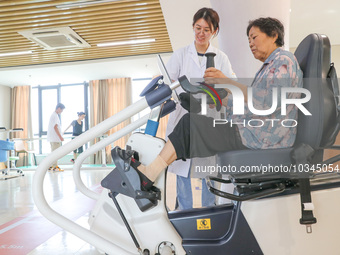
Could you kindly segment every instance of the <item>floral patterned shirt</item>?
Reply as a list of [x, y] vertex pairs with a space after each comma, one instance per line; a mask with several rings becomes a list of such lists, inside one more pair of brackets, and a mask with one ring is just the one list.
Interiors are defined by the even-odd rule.
[[[280, 148], [291, 147], [294, 143], [296, 138], [298, 109], [294, 104], [287, 104], [286, 109], [286, 114], [281, 115], [281, 88], [285, 87], [302, 88], [303, 74], [295, 57], [293, 54], [281, 48], [276, 48], [265, 61], [260, 69], [257, 73], [251, 85], [252, 93], [252, 104], [255, 109], [260, 110], [264, 110], [271, 109], [273, 102], [273, 95], [275, 95], [273, 88], [277, 88], [277, 106], [273, 113], [265, 116], [260, 116], [253, 113], [249, 110], [247, 103], [245, 103], [244, 115], [233, 115], [233, 99], [231, 94], [228, 95], [228, 104], [227, 108], [228, 118], [231, 123], [237, 124], [242, 141], [245, 146], [251, 149], [259, 149]], [[289, 92], [284, 96], [288, 99], [295, 99], [300, 98], [301, 94], [294, 92]], [[250, 96], [248, 91], [248, 98]]]

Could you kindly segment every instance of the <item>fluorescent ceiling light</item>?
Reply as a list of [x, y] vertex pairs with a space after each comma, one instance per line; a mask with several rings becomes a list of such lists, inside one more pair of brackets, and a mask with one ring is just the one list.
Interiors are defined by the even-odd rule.
[[97, 44], [98, 47], [115, 46], [119, 45], [134, 44], [145, 43], [157, 41], [154, 39], [136, 39], [138, 40], [121, 41], [118, 42], [104, 43]]
[[0, 53], [0, 57], [7, 56], [21, 55], [26, 54], [31, 54], [34, 52], [30, 51], [22, 51], [20, 52], [14, 52], [4, 53]]
[[63, 9], [67, 9], [77, 7], [81, 7], [90, 5], [103, 3], [112, 2], [121, 1], [119, 0], [94, 0], [92, 1], [76, 2], [75, 3], [65, 4], [57, 5], [56, 8]]

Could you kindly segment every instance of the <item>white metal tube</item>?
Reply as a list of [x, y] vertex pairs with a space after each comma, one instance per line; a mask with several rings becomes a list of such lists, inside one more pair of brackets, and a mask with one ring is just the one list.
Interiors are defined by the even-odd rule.
[[174, 82], [169, 86], [171, 90], [173, 90], [180, 86], [180, 82], [178, 80]]
[[92, 199], [97, 200], [100, 198], [100, 194], [95, 192], [91, 190], [85, 185], [81, 179], [80, 171], [83, 161], [89, 156], [100, 150], [100, 149], [109, 145], [120, 138], [128, 134], [146, 123], [148, 119], [148, 115], [145, 116], [132, 123], [120, 130], [111, 135], [97, 143], [93, 145], [85, 151], [78, 156], [73, 167], [73, 176], [76, 186], [80, 192]]
[[[48, 204], [44, 196], [43, 187], [44, 178], [49, 167], [52, 163], [72, 151], [81, 146], [85, 143], [96, 138], [121, 122], [148, 107], [147, 100], [143, 98], [134, 104], [129, 106], [123, 110], [92, 128], [56, 150], [45, 158], [39, 165], [34, 176], [32, 191], [35, 204], [42, 215], [52, 222], [73, 234], [79, 237], [90, 244], [107, 253], [125, 255], [132, 254], [121, 247], [106, 240], [93, 232], [84, 228], [63, 216], [52, 209]], [[172, 90], [178, 87], [181, 84], [177, 81], [169, 86]]]
[[122, 248], [106, 240], [94, 233], [68, 219], [55, 211], [49, 206], [44, 196], [43, 187], [44, 178], [50, 165], [55, 161], [87, 142], [94, 139], [116, 125], [133, 115], [148, 107], [147, 100], [144, 98], [134, 104], [128, 107], [97, 125], [56, 150], [45, 158], [39, 165], [34, 176], [32, 191], [35, 204], [42, 215], [52, 222], [81, 238], [85, 241], [102, 250], [108, 253], [119, 254], [131, 254]]
[[51, 209], [45, 199], [43, 202], [42, 198], [39, 204], [39, 210], [42, 215], [62, 228], [73, 234], [77, 236], [83, 240], [103, 251], [104, 251], [108, 254], [131, 255], [131, 253], [109, 241], [89, 230], [77, 224]]
[[[80, 170], [81, 166], [85, 159], [96, 152], [105, 147], [139, 127], [145, 124], [148, 119], [148, 115], [147, 115], [125, 127], [124, 126], [124, 130], [120, 130], [101, 141], [92, 146], [78, 156], [73, 167], [73, 176], [76, 187], [85, 195], [92, 199], [97, 200], [100, 198], [100, 194], [97, 193], [91, 190], [85, 185], [81, 179]], [[174, 90], [181, 84], [177, 81], [170, 85], [170, 89]]]
[[[105, 147], [103, 147], [102, 150], [102, 156], [101, 154], [102, 162], [102, 167], [106, 167], [106, 165], [107, 167], [106, 162]], [[105, 138], [101, 137], [101, 140]]]

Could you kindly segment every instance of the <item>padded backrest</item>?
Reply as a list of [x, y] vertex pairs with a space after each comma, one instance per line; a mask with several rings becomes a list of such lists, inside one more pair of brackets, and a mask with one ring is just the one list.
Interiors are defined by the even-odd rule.
[[300, 43], [295, 52], [296, 57], [304, 74], [303, 87], [310, 91], [311, 95], [311, 100], [303, 105], [311, 112], [312, 116], [306, 116], [299, 110], [297, 136], [295, 144], [306, 143], [316, 149], [333, 144], [335, 139], [334, 134], [334, 127], [336, 126], [337, 116], [337, 109], [331, 80], [327, 78], [331, 67], [330, 50], [331, 48], [329, 40], [327, 36], [318, 34], [310, 34]]
[[327, 147], [329, 147], [334, 144], [340, 129], [340, 91], [337, 74], [333, 63], [332, 62], [330, 70], [327, 77], [328, 82], [327, 84], [332, 90], [334, 94], [335, 103], [336, 109], [336, 114], [337, 118], [336, 119], [334, 118], [329, 120], [332, 124], [328, 127], [331, 127], [327, 130], [327, 134], [325, 131], [324, 133], [322, 141], [322, 146]]

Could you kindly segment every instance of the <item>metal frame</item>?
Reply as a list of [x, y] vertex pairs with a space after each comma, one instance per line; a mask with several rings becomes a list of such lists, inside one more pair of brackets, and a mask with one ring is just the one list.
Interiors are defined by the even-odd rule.
[[[94, 139], [128, 118], [148, 107], [147, 99], [143, 98], [92, 128], [56, 150], [45, 158], [39, 165], [34, 176], [32, 188], [34, 201], [41, 214], [52, 222], [101, 250], [113, 252], [113, 254], [118, 254], [122, 255], [129, 254], [126, 250], [105, 239], [65, 217], [54, 210], [48, 204], [44, 195], [43, 185], [45, 176], [51, 163], [66, 155], [70, 152], [87, 142]], [[94, 152], [99, 150], [118, 138], [131, 132], [137, 127], [146, 123], [148, 115], [144, 117], [96, 144], [86, 151], [86, 155], [81, 154], [76, 161], [74, 168], [74, 177], [76, 184], [84, 194], [95, 200], [99, 200], [99, 195], [86, 187], [80, 177], [80, 170], [81, 162], [86, 158], [88, 153]], [[180, 85], [178, 81], [177, 81], [170, 85], [172, 91]]]

